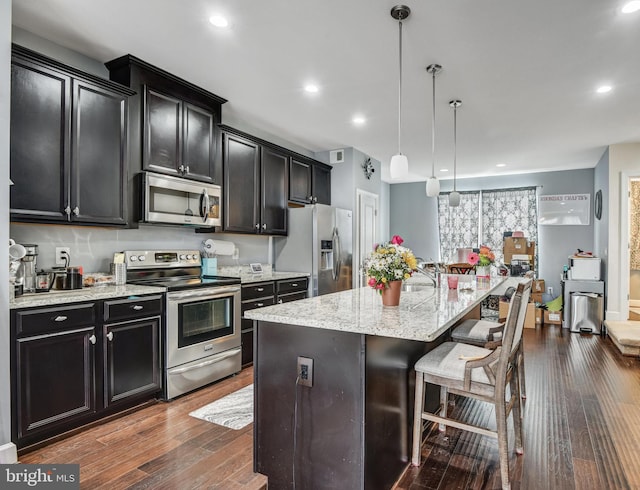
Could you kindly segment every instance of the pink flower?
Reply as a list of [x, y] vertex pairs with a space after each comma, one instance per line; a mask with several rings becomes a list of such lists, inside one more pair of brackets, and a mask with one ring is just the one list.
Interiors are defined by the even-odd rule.
[[376, 289], [380, 290], [384, 289], [385, 285], [382, 283], [380, 283], [376, 285], [375, 288]]
[[405, 241], [398, 235], [394, 235], [391, 240], [391, 244], [392, 244], [400, 246]]
[[479, 255], [476, 253], [472, 252], [471, 254], [470, 252], [467, 258], [467, 262], [471, 265], [476, 265], [479, 261]]
[[368, 285], [373, 288], [376, 286], [376, 279], [372, 277], [370, 279], [369, 277]]

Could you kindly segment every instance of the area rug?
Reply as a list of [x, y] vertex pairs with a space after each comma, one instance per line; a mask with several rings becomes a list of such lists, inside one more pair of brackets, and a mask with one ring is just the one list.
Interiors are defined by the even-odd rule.
[[253, 422], [253, 383], [226, 396], [192, 412], [188, 415], [233, 429], [238, 430]]

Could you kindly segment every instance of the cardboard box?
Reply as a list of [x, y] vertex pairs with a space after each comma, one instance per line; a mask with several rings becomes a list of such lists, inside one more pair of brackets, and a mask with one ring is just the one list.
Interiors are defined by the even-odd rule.
[[532, 282], [532, 293], [544, 293], [545, 291], [545, 280], [543, 279], [534, 279]]
[[510, 264], [514, 255], [526, 255], [530, 256], [530, 263], [531, 269], [534, 269], [535, 246], [535, 242], [529, 242], [527, 238], [519, 237], [506, 237], [503, 242], [503, 252], [505, 264]]
[[[527, 308], [524, 325], [524, 328], [535, 328], [536, 324], [536, 309], [534, 303], [527, 303]], [[500, 301], [499, 306], [499, 321], [505, 321], [508, 313], [509, 306], [509, 302], [505, 301]]]
[[544, 323], [544, 312], [546, 311], [541, 308], [535, 308], [535, 322], [536, 326], [540, 325], [541, 327]]
[[530, 296], [530, 301], [536, 303], [542, 303], [542, 294], [544, 293], [538, 293], [532, 292]]
[[562, 313], [561, 311], [553, 312], [546, 310], [544, 312], [544, 324], [555, 325], [561, 325], [562, 323]]

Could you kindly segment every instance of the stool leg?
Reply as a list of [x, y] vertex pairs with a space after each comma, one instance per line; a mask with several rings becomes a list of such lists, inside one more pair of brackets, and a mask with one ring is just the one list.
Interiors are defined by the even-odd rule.
[[[440, 406], [441, 404], [440, 413], [440, 417], [446, 418], [448, 411], [448, 392], [447, 387], [441, 386], [440, 393]], [[446, 424], [439, 424], [439, 432], [446, 432]]]
[[501, 398], [496, 400], [495, 407], [498, 441], [500, 470], [503, 490], [510, 490], [509, 471], [508, 444], [506, 410], [506, 404], [504, 398], [504, 391]]
[[422, 372], [416, 372], [415, 394], [414, 413], [413, 439], [412, 444], [412, 466], [420, 466], [420, 464], [422, 437], [422, 430], [423, 424], [422, 419], [424, 396], [424, 378]]
[[517, 378], [517, 373], [514, 373], [510, 381], [510, 396], [513, 401], [513, 418], [515, 437], [515, 452], [519, 455], [523, 454], [523, 441], [522, 420], [521, 407], [520, 403], [521, 401], [519, 389], [519, 381]]
[[526, 399], [525, 371], [524, 361], [524, 357], [522, 341], [519, 348], [518, 359], [518, 374], [520, 386], [520, 393], [522, 399]]

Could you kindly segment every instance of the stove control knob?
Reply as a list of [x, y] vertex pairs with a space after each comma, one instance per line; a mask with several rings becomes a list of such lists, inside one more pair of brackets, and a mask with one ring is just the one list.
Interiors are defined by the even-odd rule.
[[187, 256], [186, 254], [186, 258], [187, 260], [191, 260], [195, 257], [193, 255], [189, 254]]
[[137, 261], [137, 256], [131, 255], [133, 256], [129, 256], [131, 257], [129, 258], [131, 262], [133, 262]]
[[139, 255], [138, 258], [138, 260], [142, 262], [146, 260], [146, 257], [143, 255]]
[[180, 260], [186, 260], [186, 255], [182, 254], [179, 257]]

